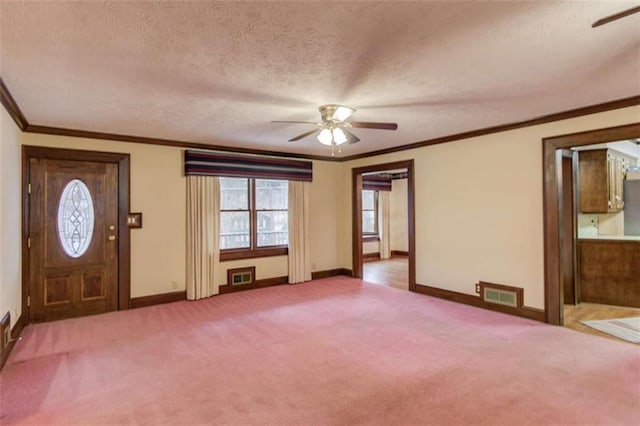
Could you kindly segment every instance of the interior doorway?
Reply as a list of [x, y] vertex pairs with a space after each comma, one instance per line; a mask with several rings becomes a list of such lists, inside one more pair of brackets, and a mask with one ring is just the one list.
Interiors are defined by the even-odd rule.
[[378, 172], [371, 172], [363, 174], [362, 204], [362, 228], [363, 242], [362, 246], [363, 264], [363, 279], [368, 282], [399, 289], [408, 290], [408, 254], [407, 169], [397, 169]]
[[356, 168], [352, 169], [352, 239], [353, 273], [354, 277], [365, 279], [374, 283], [415, 291], [415, 234], [414, 177], [413, 160], [403, 161]]
[[[547, 323], [565, 325], [565, 311], [572, 316], [569, 321], [574, 321], [573, 314], [579, 311], [570, 307], [586, 302], [591, 303], [593, 297], [604, 297], [608, 301], [607, 297], [626, 297], [631, 294], [618, 288], [590, 285], [609, 271], [622, 271], [630, 274], [629, 279], [633, 281], [633, 265], [640, 254], [639, 245], [615, 243], [622, 248], [619, 255], [603, 263], [603, 268], [587, 267], [594, 264], [593, 259], [603, 259], [615, 252], [609, 248], [603, 250], [600, 246], [611, 244], [599, 235], [580, 237], [580, 231], [586, 232], [580, 222], [590, 221], [588, 215], [578, 214], [588, 212], [593, 208], [580, 205], [586, 202], [593, 203], [591, 199], [580, 195], [586, 185], [606, 179], [602, 194], [593, 199], [603, 199], [604, 207], [598, 207], [593, 211], [622, 212], [622, 198], [615, 194], [620, 185], [609, 182], [620, 180], [606, 155], [609, 148], [606, 144], [611, 142], [633, 140], [640, 137], [640, 123], [548, 138], [543, 139], [544, 172], [545, 278], [545, 314]], [[576, 153], [580, 148], [595, 144], [606, 145], [595, 147], [600, 150], [596, 155], [604, 154], [602, 178], [581, 179], [580, 172], [586, 165], [581, 166]], [[606, 280], [616, 285], [626, 285], [625, 277], [614, 280]], [[620, 203], [619, 209], [614, 208], [616, 203]], [[615, 239], [624, 239], [624, 235]]]
[[129, 273], [130, 264], [129, 233], [126, 222], [129, 205], [129, 155], [24, 146], [23, 151], [24, 216], [23, 225], [23, 310], [30, 322], [48, 321], [107, 312], [129, 307], [130, 290]]

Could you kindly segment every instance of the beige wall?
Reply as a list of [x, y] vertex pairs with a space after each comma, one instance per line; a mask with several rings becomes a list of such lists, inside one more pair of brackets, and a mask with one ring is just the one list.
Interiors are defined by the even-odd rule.
[[[318, 271], [342, 267], [351, 269], [351, 169], [355, 167], [415, 158], [416, 196], [416, 247], [418, 283], [471, 294], [477, 281], [482, 280], [524, 287], [526, 305], [543, 308], [542, 137], [607, 127], [640, 121], [640, 107], [632, 107], [553, 123], [343, 163], [314, 161], [314, 181], [310, 186], [312, 269]], [[185, 181], [182, 175], [182, 156], [179, 148], [46, 135], [23, 134], [23, 144], [128, 153], [131, 157], [131, 210], [144, 212], [144, 228], [132, 231], [132, 297], [182, 290], [185, 286]], [[19, 181], [20, 175], [19, 131], [3, 110], [2, 127], [2, 222], [1, 303], [2, 309], [19, 310], [19, 210], [6, 205], [20, 205]], [[285, 256], [255, 260], [224, 262], [224, 269], [255, 264], [258, 279], [287, 275], [287, 260]]]
[[3, 107], [0, 107], [0, 209], [0, 318], [9, 310], [11, 316], [12, 328], [21, 313], [21, 173], [21, 148], [20, 144], [22, 133]]
[[363, 254], [378, 253], [379, 253], [380, 249], [379, 248], [379, 241], [371, 241], [367, 242], [363, 242], [363, 251], [362, 249]]
[[[417, 283], [474, 295], [474, 285], [480, 280], [506, 284], [524, 288], [526, 306], [544, 308], [542, 138], [557, 135], [632, 123], [640, 121], [640, 107], [632, 107], [597, 114], [401, 152], [356, 160], [344, 163], [343, 180], [350, 180], [351, 168], [415, 158], [416, 202], [416, 235]], [[343, 267], [351, 268], [351, 221], [343, 221], [341, 234], [345, 236], [339, 249]], [[343, 217], [351, 217], [351, 192], [345, 191], [342, 195]]]
[[391, 233], [390, 249], [398, 251], [408, 251], [408, 204], [407, 179], [397, 179], [392, 181], [392, 190], [390, 194], [390, 235]]
[[[135, 297], [184, 290], [186, 273], [185, 259], [186, 233], [186, 183], [183, 173], [182, 149], [172, 147], [25, 133], [23, 143], [29, 145], [127, 153], [131, 155], [131, 211], [143, 212], [143, 228], [131, 230], [131, 296]], [[338, 198], [334, 188], [339, 187], [340, 163], [314, 161], [314, 180], [310, 185], [312, 264], [314, 271], [338, 268], [339, 263], [337, 255], [338, 237]], [[288, 275], [287, 256], [223, 262], [218, 278], [223, 284], [226, 280], [226, 269], [255, 265], [257, 280]]]

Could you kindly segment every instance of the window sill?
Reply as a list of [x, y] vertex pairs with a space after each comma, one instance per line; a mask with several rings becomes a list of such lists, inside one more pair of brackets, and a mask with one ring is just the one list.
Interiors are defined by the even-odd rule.
[[247, 259], [256, 258], [288, 255], [288, 247], [277, 247], [275, 248], [263, 248], [251, 250], [235, 250], [221, 251], [219, 258], [220, 262], [235, 260]]
[[379, 236], [375, 235], [365, 235], [362, 237], [362, 241], [365, 242], [372, 242], [379, 241]]

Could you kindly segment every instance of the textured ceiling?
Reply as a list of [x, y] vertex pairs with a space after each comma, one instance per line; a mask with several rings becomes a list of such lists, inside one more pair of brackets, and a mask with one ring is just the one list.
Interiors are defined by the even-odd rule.
[[640, 13], [592, 30], [591, 24], [599, 18], [635, 6], [637, 2], [614, 1], [406, 2], [89, 2], [1, 2], [0, 74], [31, 124], [326, 156], [329, 149], [310, 137], [294, 144], [286, 140], [311, 128], [304, 125], [272, 124], [271, 120], [319, 120], [318, 105], [335, 102], [357, 108], [353, 120], [398, 122], [397, 132], [354, 129], [363, 142], [345, 147], [340, 155], [347, 156], [563, 111], [640, 94]]

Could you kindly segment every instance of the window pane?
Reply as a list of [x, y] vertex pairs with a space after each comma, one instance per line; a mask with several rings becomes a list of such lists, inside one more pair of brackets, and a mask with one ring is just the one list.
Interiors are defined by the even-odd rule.
[[246, 248], [250, 248], [250, 235], [249, 231], [250, 223], [249, 212], [220, 212], [220, 249]]
[[288, 210], [288, 181], [284, 180], [274, 180], [256, 179], [256, 210]]
[[80, 179], [73, 179], [65, 186], [58, 204], [57, 223], [58, 221], [58, 233], [62, 247], [66, 254], [73, 258], [77, 258], [83, 255], [88, 249], [92, 239], [94, 224], [94, 211], [92, 198], [88, 187]]
[[363, 211], [362, 214], [362, 232], [365, 233], [375, 233], [375, 212], [373, 211]]
[[257, 246], [259, 247], [281, 245], [288, 245], [288, 213], [285, 211], [263, 211], [258, 213], [258, 237]]
[[374, 210], [375, 206], [375, 191], [371, 190], [363, 190], [362, 193], [362, 209], [365, 210]]
[[246, 178], [232, 178], [220, 177], [221, 205], [221, 210], [249, 210], [248, 184], [249, 180]]

